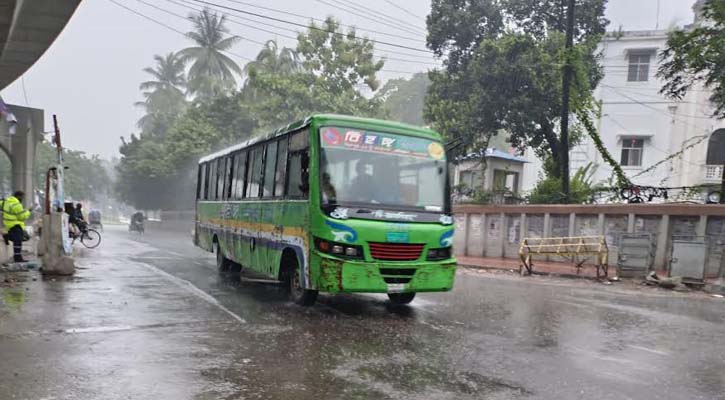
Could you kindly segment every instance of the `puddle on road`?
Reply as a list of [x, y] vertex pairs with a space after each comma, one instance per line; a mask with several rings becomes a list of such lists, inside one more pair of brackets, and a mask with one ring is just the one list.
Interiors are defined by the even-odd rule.
[[0, 309], [3, 308], [13, 312], [20, 312], [27, 301], [27, 296], [25, 288], [1, 288], [2, 294], [0, 305]]
[[[431, 398], [450, 399], [459, 399], [500, 398], [513, 399], [527, 396], [531, 394], [528, 390], [496, 378], [486, 376], [470, 371], [457, 371], [448, 365], [442, 366], [431, 360], [419, 361], [400, 354], [385, 358], [351, 360], [333, 370], [333, 375], [352, 383], [365, 386], [374, 391], [384, 394], [384, 398], [427, 399]], [[437, 393], [432, 398], [432, 393]]]

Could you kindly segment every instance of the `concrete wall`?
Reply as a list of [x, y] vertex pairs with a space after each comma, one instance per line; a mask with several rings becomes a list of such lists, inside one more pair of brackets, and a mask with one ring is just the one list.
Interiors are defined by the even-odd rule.
[[[456, 230], [454, 241], [455, 254], [465, 256], [518, 258], [518, 248], [522, 239], [528, 237], [550, 237], [604, 235], [610, 250], [609, 265], [616, 265], [619, 235], [623, 233], [650, 233], [656, 250], [653, 268], [666, 270], [672, 253], [672, 236], [703, 237], [711, 245], [706, 270], [707, 277], [714, 277], [721, 273], [721, 267], [725, 262], [725, 205], [665, 204], [644, 204], [618, 205], [544, 205], [498, 206], [463, 205], [454, 207]], [[548, 261], [567, 261], [562, 258], [550, 257]]]

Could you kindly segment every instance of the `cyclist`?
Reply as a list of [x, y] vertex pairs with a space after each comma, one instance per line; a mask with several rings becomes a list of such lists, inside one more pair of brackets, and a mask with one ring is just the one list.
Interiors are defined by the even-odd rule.
[[87, 229], [87, 224], [83, 216], [82, 207], [81, 203], [77, 203], [72, 211], [69, 216], [69, 221], [72, 227], [74, 225], [79, 234], [83, 232]]

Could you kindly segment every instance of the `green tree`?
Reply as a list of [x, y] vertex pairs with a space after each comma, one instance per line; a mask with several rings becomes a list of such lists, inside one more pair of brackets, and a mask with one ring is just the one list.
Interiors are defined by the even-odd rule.
[[[372, 41], [356, 36], [354, 31], [342, 32], [335, 21], [329, 19], [323, 28], [315, 27], [300, 35], [297, 50], [279, 49], [273, 41], [268, 42], [251, 65], [246, 68], [247, 80], [241, 91], [235, 92], [226, 91], [203, 94], [197, 92], [196, 104], [174, 119], [164, 136], [141, 133], [123, 141], [120, 149], [121, 157], [116, 168], [117, 176], [116, 191], [121, 200], [142, 209], [171, 208], [187, 209], [193, 206], [197, 161], [200, 156], [241, 141], [258, 132], [274, 129], [315, 112], [328, 112], [370, 116], [380, 115], [382, 99], [365, 97], [359, 89], [362, 85], [372, 92], [379, 86], [376, 75], [384, 63], [374, 59]], [[193, 64], [189, 72], [189, 88], [195, 78]], [[216, 25], [224, 24], [217, 20]]]
[[255, 92], [254, 111], [258, 118], [260, 129], [271, 129], [316, 112], [328, 112], [367, 116], [378, 116], [381, 112], [381, 100], [364, 96], [358, 88], [364, 87], [373, 92], [380, 86], [376, 74], [384, 66], [384, 61], [374, 59], [373, 42], [365, 38], [358, 38], [354, 30], [343, 32], [337, 22], [328, 18], [323, 26], [318, 26], [313, 23], [308, 31], [298, 36], [297, 52], [302, 60], [301, 71], [290, 74], [277, 74], [254, 68], [249, 71], [248, 84], [245, 90], [251, 90]]
[[253, 69], [272, 74], [286, 75], [301, 71], [301, 61], [295, 49], [284, 47], [279, 49], [277, 42], [274, 40], [270, 40], [265, 43], [264, 48], [260, 51], [254, 61], [247, 63], [244, 68], [244, 73], [247, 74]]
[[379, 99], [383, 102], [383, 108], [387, 113], [389, 118], [393, 120], [420, 126], [425, 124], [423, 116], [424, 101], [426, 93], [430, 84], [430, 81], [426, 73], [416, 73], [409, 79], [400, 78], [387, 81], [376, 96]]
[[[84, 152], [67, 149], [63, 149], [63, 156], [64, 166], [69, 168], [64, 172], [64, 185], [66, 197], [75, 200], [95, 200], [109, 193], [112, 188], [111, 183], [102, 161], [98, 155], [87, 156]], [[36, 185], [40, 190], [44, 190], [46, 172], [49, 168], [57, 166], [57, 149], [47, 142], [40, 142], [36, 149], [36, 163], [35, 167]]]
[[196, 46], [183, 49], [179, 53], [182, 57], [191, 61], [191, 66], [188, 72], [188, 89], [198, 102], [206, 101], [227, 93], [236, 87], [235, 74], [241, 76], [242, 72], [237, 63], [223, 53], [229, 50], [241, 39], [237, 36], [228, 36], [229, 30], [225, 25], [227, 17], [221, 16], [205, 8], [198, 14], [192, 15], [188, 18], [193, 22], [195, 30], [187, 33], [187, 37], [194, 41]]
[[162, 143], [157, 139], [149, 135], [131, 135], [130, 140], [122, 139], [122, 144], [119, 150], [121, 157], [116, 168], [116, 175], [115, 192], [118, 199], [139, 209], [162, 209], [173, 201], [174, 195], [171, 191], [167, 190], [171, 181], [172, 166], [168, 165], [164, 157], [165, 149]]
[[[491, 137], [505, 131], [512, 145], [521, 150], [532, 148], [540, 158], [550, 158], [553, 167], [549, 171], [557, 178], [561, 170], [559, 156], [570, 149], [562, 149], [557, 129], [561, 107], [561, 69], [567, 58], [574, 64], [577, 78], [572, 95], [572, 110], [588, 106], [592, 91], [601, 78], [601, 69], [597, 63], [596, 46], [608, 22], [603, 16], [606, 0], [579, 0], [577, 9], [576, 45], [570, 54], [565, 51], [561, 21], [565, 18], [565, 9], [558, 0], [543, 0], [535, 2], [520, 0], [434, 0], [431, 13], [427, 20], [429, 30], [428, 45], [437, 54], [443, 56], [445, 69], [430, 72], [431, 85], [425, 103], [425, 115], [434, 127], [450, 139], [460, 139], [464, 144], [459, 151], [470, 151], [488, 147]], [[485, 159], [481, 159], [481, 168], [486, 169]]]
[[725, 1], [706, 0], [702, 9], [702, 15], [705, 21], [691, 28], [675, 30], [669, 33], [667, 47], [661, 54], [662, 63], [658, 71], [658, 77], [666, 82], [660, 92], [674, 99], [682, 99], [692, 88], [696, 83], [701, 83], [712, 92], [710, 99], [715, 108], [715, 116], [719, 118], [725, 118]]
[[141, 83], [139, 87], [144, 97], [144, 101], [137, 102], [136, 105], [145, 108], [146, 114], [138, 121], [137, 126], [145, 133], [157, 135], [162, 137], [176, 118], [183, 112], [186, 106], [186, 97], [183, 90], [186, 84], [185, 77], [185, 61], [175, 53], [169, 53], [165, 56], [155, 55], [156, 66], [144, 68], [144, 72], [150, 74], [154, 79]]
[[302, 58], [305, 71], [314, 75], [319, 78], [317, 84], [333, 91], [340, 91], [360, 93], [355, 89], [359, 86], [364, 85], [372, 91], [376, 91], [380, 85], [376, 75], [384, 65], [384, 60], [374, 60], [374, 42], [366, 38], [359, 38], [353, 28], [344, 33], [340, 28], [340, 24], [329, 16], [321, 27], [312, 22], [307, 32], [299, 34], [298, 39], [297, 51]]

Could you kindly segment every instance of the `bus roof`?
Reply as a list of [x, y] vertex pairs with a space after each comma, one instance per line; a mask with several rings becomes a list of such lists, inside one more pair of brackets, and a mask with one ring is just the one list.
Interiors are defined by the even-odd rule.
[[406, 134], [434, 140], [441, 140], [440, 135], [434, 131], [429, 129], [408, 124], [378, 119], [357, 117], [347, 115], [329, 114], [315, 114], [304, 119], [294, 122], [269, 133], [255, 136], [245, 141], [223, 149], [199, 159], [199, 164], [233, 153], [257, 143], [310, 125], [314, 120], [319, 124], [333, 125], [338, 124], [342, 125], [349, 124], [367, 127], [373, 129], [402, 131]]

